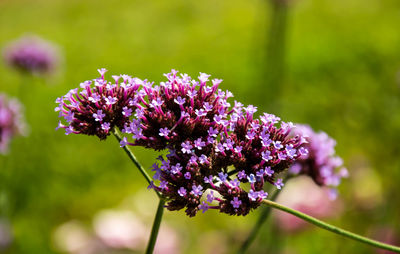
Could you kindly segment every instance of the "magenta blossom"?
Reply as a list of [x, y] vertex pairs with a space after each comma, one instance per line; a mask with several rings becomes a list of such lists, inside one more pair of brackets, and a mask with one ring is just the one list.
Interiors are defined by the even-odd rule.
[[23, 115], [23, 107], [18, 100], [14, 99], [8, 99], [5, 94], [0, 94], [0, 153], [5, 155], [8, 151], [9, 144], [12, 138], [17, 135], [25, 135], [27, 132], [26, 124]]
[[335, 149], [336, 141], [328, 136], [325, 132], [314, 132], [310, 126], [306, 125], [297, 125], [294, 130], [294, 134], [303, 136], [308, 143], [304, 145], [304, 149], [308, 149], [308, 153], [304, 154], [291, 166], [290, 171], [293, 174], [303, 174], [308, 175], [319, 185], [332, 187], [331, 192], [331, 197], [335, 199], [336, 191], [334, 188], [340, 184], [341, 178], [349, 176], [346, 168], [342, 167], [343, 161], [339, 156], [335, 156]]
[[11, 67], [17, 69], [17, 70], [34, 74], [48, 74], [53, 73], [60, 61], [60, 55], [58, 50], [53, 44], [38, 37], [34, 36], [25, 36], [15, 41], [11, 42], [5, 47], [3, 52], [4, 58], [7, 64]]

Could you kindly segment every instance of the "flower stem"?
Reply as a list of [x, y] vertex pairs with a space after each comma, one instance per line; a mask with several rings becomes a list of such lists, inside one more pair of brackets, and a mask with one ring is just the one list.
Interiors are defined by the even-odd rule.
[[[251, 244], [255, 239], [262, 226], [267, 219], [271, 211], [271, 207], [269, 206], [262, 207], [262, 208], [261, 212], [252, 230], [246, 239], [241, 246], [237, 253], [238, 254], [244, 254], [250, 246]], [[279, 190], [276, 190], [272, 195], [270, 199], [275, 201], [280, 192]]]
[[265, 48], [266, 52], [263, 68], [261, 71], [262, 75], [261, 79], [263, 82], [259, 83], [259, 88], [264, 90], [267, 86], [269, 92], [267, 94], [257, 95], [257, 100], [264, 105], [268, 102], [267, 106], [275, 111], [279, 109], [279, 100], [281, 96], [285, 79], [286, 65], [286, 53], [287, 35], [289, 16], [289, 6], [286, 0], [266, 0], [270, 13], [268, 21], [268, 29]]
[[400, 254], [400, 247], [383, 243], [378, 241], [373, 240], [369, 238], [361, 236], [351, 232], [334, 226], [319, 220], [311, 216], [305, 214], [298, 211], [269, 200], [263, 200], [262, 202], [267, 205], [274, 208], [291, 214], [297, 217], [317, 226], [321, 228], [343, 236], [378, 248], [389, 250]]
[[156, 214], [153, 224], [151, 233], [150, 237], [147, 247], [145, 254], [152, 254], [154, 249], [158, 234], [164, 210], [165, 199], [160, 198]]
[[[154, 220], [150, 237], [146, 251], [146, 254], [152, 254], [154, 249], [158, 234], [163, 214], [165, 201], [157, 190], [154, 190], [157, 195], [159, 199], [159, 202], [157, 210], [155, 219]], [[150, 185], [152, 184], [152, 181], [150, 177], [139, 162], [131, 150], [126, 146], [122, 147], [126, 153]], [[116, 128], [113, 128], [112, 132], [118, 141], [118, 142], [122, 142], [122, 138], [120, 134]]]
[[[138, 161], [137, 159], [131, 150], [126, 146], [123, 147], [124, 150], [131, 160], [139, 170], [144, 177], [150, 185], [152, 182], [152, 181], [150, 177], [142, 166]], [[112, 132], [118, 141], [119, 142], [123, 141], [122, 140], [122, 138], [120, 134], [116, 128], [113, 128]], [[156, 190], [154, 190], [158, 196], [160, 198], [161, 198], [161, 194]]]

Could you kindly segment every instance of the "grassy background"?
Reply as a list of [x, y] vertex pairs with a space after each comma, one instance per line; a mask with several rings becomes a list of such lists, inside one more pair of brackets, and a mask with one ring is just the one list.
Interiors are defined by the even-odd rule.
[[[92, 137], [74, 135], [66, 136], [60, 131], [54, 131], [58, 121], [54, 100], [85, 80], [97, 77], [97, 68], [104, 67], [112, 74], [125, 73], [158, 82], [164, 79], [162, 74], [174, 68], [195, 77], [202, 71], [224, 80], [221, 87], [233, 91], [236, 100], [259, 106], [259, 110], [277, 114], [287, 121], [310, 124], [315, 130], [324, 130], [338, 141], [337, 153], [343, 157], [351, 175], [340, 187], [340, 196], [344, 204], [343, 213], [331, 222], [364, 235], [372, 235], [375, 229], [383, 226], [393, 228], [400, 235], [399, 191], [400, 167], [400, 2], [396, 0], [299, 0], [291, 2], [287, 15], [287, 40], [285, 46], [285, 72], [277, 86], [267, 80], [275, 59], [267, 58], [267, 41], [271, 39], [270, 33], [271, 7], [267, 1], [211, 0], [196, 1], [170, 0], [139, 1], [135, 0], [101, 1], [97, 0], [1, 0], [0, 5], [0, 46], [26, 33], [36, 34], [59, 45], [65, 56], [61, 71], [53, 78], [24, 77], [0, 64], [0, 91], [20, 98], [26, 106], [26, 116], [31, 129], [30, 137], [14, 139], [9, 156], [0, 156], [0, 215], [11, 220], [15, 242], [3, 253], [58, 253], [52, 242], [52, 233], [58, 225], [72, 219], [80, 220], [88, 225], [97, 211], [118, 206], [126, 206], [138, 212], [150, 225], [157, 201], [155, 195], [145, 190], [146, 184], [112, 138], [102, 142]], [[217, 245], [225, 246], [225, 252], [233, 251], [249, 231], [257, 216], [257, 211], [243, 218], [236, 218], [211, 212], [189, 219], [181, 212], [166, 212], [165, 219], [180, 234], [182, 253], [205, 253], [207, 236], [217, 237]], [[314, 228], [297, 234], [285, 235], [271, 224], [264, 227], [262, 235], [252, 247], [250, 253], [323, 253], [374, 253], [373, 249]], [[157, 155], [141, 149], [134, 150], [146, 168], [150, 167]]]

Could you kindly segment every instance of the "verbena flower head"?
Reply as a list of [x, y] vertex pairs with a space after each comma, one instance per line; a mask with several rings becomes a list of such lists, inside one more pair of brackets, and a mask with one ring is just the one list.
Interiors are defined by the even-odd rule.
[[222, 212], [232, 215], [245, 215], [258, 206], [268, 195], [263, 189], [265, 182], [274, 185], [279, 189], [284, 185], [278, 175], [308, 151], [302, 147], [304, 139], [299, 136], [291, 137], [293, 124], [282, 122], [275, 115], [265, 114], [258, 118], [253, 117], [258, 108], [251, 105], [245, 107], [237, 100], [232, 104], [227, 100], [234, 95], [228, 91], [222, 91], [218, 87], [222, 80], [214, 79], [210, 81], [208, 75], [201, 72], [197, 81], [185, 74], [178, 75], [177, 71], [166, 74], [167, 80], [159, 85], [133, 78], [126, 75], [113, 76], [115, 83], [104, 80], [105, 69], [100, 69], [101, 78], [81, 83], [82, 90], [74, 89], [56, 101], [60, 104], [56, 109], [68, 124], [59, 123], [59, 128], [64, 128], [67, 134], [74, 133], [79, 134], [96, 135], [101, 139], [106, 138], [112, 128], [117, 127], [126, 135], [132, 136], [133, 140], [129, 142], [126, 136], [121, 142], [121, 147], [127, 145], [141, 146], [157, 150], [169, 149], [166, 157], [158, 157], [159, 162], [153, 165], [154, 180], [149, 187], [154, 188], [169, 200], [166, 207], [170, 210], [179, 210], [185, 207], [187, 215], [194, 216], [200, 210], [217, 209]]
[[35, 36], [26, 36], [10, 43], [5, 47], [3, 52], [4, 58], [7, 64], [12, 67], [20, 71], [36, 74], [48, 74], [54, 71], [60, 60], [58, 49], [51, 43], [40, 38]]
[[54, 110], [60, 112], [59, 116], [64, 118], [65, 123], [60, 122], [58, 128], [64, 128], [66, 136], [71, 133], [78, 134], [95, 135], [104, 140], [115, 126], [122, 129], [129, 123], [129, 118], [137, 108], [137, 102], [141, 97], [136, 93], [141, 84], [146, 82], [126, 75], [117, 76], [113, 76], [114, 80], [110, 82], [104, 79], [105, 69], [98, 69], [101, 77], [81, 83], [79, 88], [72, 89], [65, 95], [57, 99], [58, 106]]
[[[136, 110], [134, 121], [125, 126], [124, 133], [132, 133], [135, 140], [132, 144], [139, 145], [157, 150], [170, 149], [166, 158], [159, 157], [159, 163], [153, 166], [155, 184], [149, 186], [159, 191], [170, 200], [166, 207], [170, 210], [178, 210], [185, 208], [188, 215], [193, 216], [200, 210], [216, 209], [232, 215], [245, 215], [252, 209], [257, 207], [268, 194], [262, 190], [266, 181], [280, 189], [283, 185], [282, 180], [277, 178], [278, 174], [288, 167], [307, 150], [301, 149], [302, 139], [298, 137], [291, 138], [289, 135], [293, 127], [290, 123], [281, 122], [279, 118], [273, 115], [265, 114], [256, 120], [253, 116], [257, 109], [251, 105], [244, 107], [240, 102], [235, 102], [233, 108], [227, 100], [234, 95], [230, 92], [217, 89], [221, 80], [214, 79], [209, 86], [209, 75], [201, 73], [197, 82], [185, 74], [178, 76], [175, 70], [165, 76], [169, 79], [158, 86], [147, 83], [139, 93], [145, 95], [142, 101], [143, 107]], [[276, 126], [280, 121], [280, 127]]]
[[[336, 141], [330, 137], [324, 132], [314, 132], [310, 126], [306, 125], [297, 125], [294, 131], [295, 135], [299, 135], [304, 136], [308, 143], [304, 146], [309, 152], [301, 157], [291, 166], [290, 171], [293, 174], [302, 174], [309, 175], [319, 186], [326, 186], [334, 188], [339, 185], [342, 177], [348, 177], [348, 172], [346, 168], [342, 167], [343, 161], [340, 157], [335, 155], [335, 149]], [[332, 198], [336, 195], [336, 191], [332, 188]]]
[[9, 99], [5, 94], [0, 94], [0, 153], [5, 154], [8, 152], [9, 143], [14, 136], [19, 135], [25, 135], [27, 132], [26, 124], [23, 115], [23, 107], [18, 100], [14, 99]]

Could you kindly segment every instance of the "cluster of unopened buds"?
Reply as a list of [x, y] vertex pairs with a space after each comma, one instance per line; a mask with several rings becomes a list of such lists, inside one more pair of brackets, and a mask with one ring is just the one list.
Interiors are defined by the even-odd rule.
[[67, 133], [95, 135], [104, 140], [114, 128], [120, 129], [125, 136], [120, 143], [122, 147], [128, 145], [145, 147], [159, 151], [164, 150], [168, 151], [165, 157], [159, 156], [153, 167], [154, 175], [150, 187], [161, 193], [168, 201], [166, 207], [170, 210], [179, 210], [185, 208], [187, 215], [194, 216], [200, 210], [204, 212], [212, 208], [231, 215], [245, 215], [258, 206], [269, 194], [263, 190], [267, 182], [279, 189], [284, 185], [279, 175], [299, 159], [308, 155], [308, 150], [305, 146], [307, 142], [303, 136], [295, 134], [294, 124], [281, 122], [280, 118], [270, 114], [263, 114], [258, 118], [253, 117], [258, 108], [251, 105], [246, 106], [234, 100], [233, 105], [227, 100], [234, 95], [228, 91], [222, 91], [218, 87], [222, 80], [217, 79], [209, 80], [209, 75], [203, 73], [195, 80], [185, 74], [178, 75], [175, 70], [165, 75], [167, 80], [157, 85], [153, 83], [126, 75], [113, 76], [114, 82], [109, 82], [103, 77], [106, 70], [100, 69], [100, 78], [81, 83], [81, 90], [74, 89], [56, 100], [59, 105], [56, 109], [67, 123], [59, 123], [59, 128], [64, 128]]

